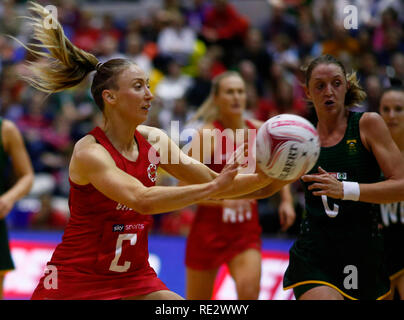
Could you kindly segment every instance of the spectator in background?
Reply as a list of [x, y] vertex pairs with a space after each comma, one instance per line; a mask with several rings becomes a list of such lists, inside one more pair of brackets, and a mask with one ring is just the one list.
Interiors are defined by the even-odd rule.
[[371, 33], [373, 33], [371, 29], [367, 27], [362, 27], [364, 28], [359, 29], [356, 36], [359, 46], [359, 51], [358, 55], [364, 55], [368, 53], [373, 53], [372, 37]]
[[192, 28], [185, 25], [185, 21], [183, 15], [178, 12], [170, 12], [169, 14], [168, 23], [161, 31], [158, 36], [157, 43], [159, 54], [176, 60], [180, 65], [184, 66], [189, 63], [189, 59], [194, 49], [196, 41], [196, 35]]
[[343, 53], [347, 53], [351, 56], [354, 56], [358, 54], [360, 49], [357, 39], [351, 36], [341, 23], [335, 23], [332, 29], [332, 33], [331, 37], [322, 42], [323, 54], [328, 54], [332, 55], [336, 57], [340, 57]]
[[302, 98], [297, 98], [293, 91], [293, 87], [290, 83], [285, 80], [276, 83], [274, 90], [272, 92], [272, 98], [270, 99], [268, 104], [262, 104], [260, 105], [256, 115], [258, 120], [265, 121], [270, 118], [276, 115], [283, 113], [287, 113], [296, 114], [303, 117], [307, 117], [307, 108], [305, 103]]
[[238, 65], [238, 69], [240, 74], [247, 86], [253, 86], [256, 88], [257, 92], [260, 96], [264, 96], [264, 87], [262, 82], [258, 74], [257, 69], [253, 62], [249, 60], [245, 59], [246, 60], [241, 60]]
[[375, 27], [373, 34], [373, 48], [376, 52], [380, 52], [383, 50], [389, 30], [396, 30], [401, 28], [397, 12], [391, 7], [389, 7], [381, 12], [381, 23]]
[[188, 89], [185, 94], [186, 99], [189, 109], [194, 110], [198, 108], [209, 94], [211, 86], [211, 72], [212, 62], [210, 58], [206, 56], [199, 60], [197, 67], [198, 67], [197, 71], [197, 75], [191, 79], [191, 83]]
[[25, 88], [25, 87], [17, 77], [14, 76], [17, 70], [17, 65], [11, 64], [3, 68], [0, 79], [0, 112], [1, 116], [14, 122], [18, 121], [22, 116], [24, 112], [24, 109], [22, 101], [22, 94]]
[[225, 60], [225, 56], [224, 51], [222, 47], [218, 45], [213, 45], [209, 47], [208, 48], [205, 56], [209, 58], [211, 61], [211, 78], [212, 78], [226, 71], [228, 69], [227, 68], [224, 61]]
[[18, 37], [21, 31], [21, 19], [18, 19], [16, 9], [15, 11], [16, 6], [14, 0], [3, 0], [0, 9], [0, 34], [6, 34]]
[[249, 21], [237, 11], [235, 7], [226, 0], [213, 0], [213, 6], [208, 11], [202, 29], [202, 37], [209, 45], [214, 44], [220, 45], [224, 51], [224, 61], [227, 67], [234, 65], [234, 51], [243, 45], [243, 40], [247, 32], [249, 25]]
[[[173, 121], [177, 121], [179, 126], [179, 131], [181, 134], [185, 128], [186, 124], [189, 119], [189, 114], [187, 108], [186, 100], [183, 96], [179, 98], [174, 100], [174, 104], [173, 107], [171, 120]], [[182, 148], [184, 144], [188, 142], [179, 140], [177, 144]]]
[[272, 58], [265, 47], [262, 34], [258, 29], [254, 28], [249, 28], [248, 32], [244, 41], [244, 45], [237, 51], [239, 52], [238, 61], [244, 60], [248, 60], [252, 62], [255, 66], [256, 71], [259, 78], [259, 82], [262, 84], [269, 79], [269, 71], [271, 67], [272, 63]]
[[30, 228], [37, 230], [42, 230], [53, 229], [62, 230], [66, 227], [68, 220], [68, 215], [64, 212], [55, 208], [52, 202], [52, 194], [48, 193], [45, 193], [40, 196], [39, 195], [40, 205], [37, 211], [32, 214], [30, 221]]
[[190, 7], [188, 7], [185, 11], [186, 22], [189, 27], [193, 29], [196, 34], [198, 35], [201, 33], [202, 27], [205, 21], [206, 14], [210, 7], [210, 4], [208, 3], [204, 0], [193, 0], [193, 1]]
[[110, 36], [116, 39], [118, 43], [120, 42], [122, 37], [122, 33], [115, 25], [114, 17], [110, 14], [107, 13], [102, 16], [102, 21], [100, 31], [100, 37]]
[[297, 39], [298, 34], [298, 30], [297, 23], [293, 16], [292, 16], [286, 12], [286, 6], [283, 1], [275, 0], [269, 0], [270, 10], [270, 16], [268, 21], [262, 27], [262, 33], [265, 41], [268, 46], [274, 39], [274, 38], [280, 34], [287, 34], [292, 39]]
[[368, 52], [361, 55], [357, 62], [358, 70], [358, 76], [361, 82], [363, 83], [368, 76], [372, 75], [379, 74], [381, 70], [378, 70], [378, 65], [376, 55], [372, 52]]
[[248, 84], [246, 84], [246, 96], [247, 100], [246, 102], [245, 117], [248, 118], [255, 118], [261, 121], [265, 121], [268, 119], [262, 120], [264, 119], [258, 119], [257, 114], [258, 114], [258, 110], [267, 110], [271, 108], [269, 100], [265, 97], [260, 96], [257, 91], [257, 89], [254, 85]]
[[137, 64], [144, 70], [146, 74], [150, 74], [153, 67], [152, 61], [148, 55], [144, 51], [144, 43], [142, 37], [137, 33], [129, 33], [125, 39], [125, 54], [127, 58], [133, 61]]
[[391, 65], [393, 55], [397, 52], [404, 52], [403, 28], [394, 28], [386, 31], [385, 35], [383, 39], [383, 49], [377, 52], [379, 64], [386, 65]]
[[125, 58], [125, 55], [119, 52], [119, 43], [117, 39], [113, 36], [111, 35], [104, 35], [103, 37], [99, 39], [98, 48], [98, 59], [102, 62], [108, 61], [108, 60], [112, 59]]
[[51, 126], [42, 130], [42, 137], [43, 141], [46, 145], [46, 149], [41, 156], [41, 161], [47, 169], [53, 176], [53, 177], [59, 186], [63, 180], [64, 176], [63, 172], [68, 168], [71, 153], [73, 149], [73, 142], [71, 138], [72, 126], [72, 122], [61, 113], [59, 113], [53, 120]]
[[182, 5], [181, 0], [163, 0], [162, 3], [162, 9], [170, 13], [178, 13], [183, 14], [185, 11], [186, 10], [184, 6]]
[[391, 77], [398, 80], [400, 83], [404, 83], [404, 53], [402, 52], [396, 52], [393, 56], [391, 65], [393, 69], [393, 71]]
[[58, 19], [64, 29], [66, 36], [72, 39], [77, 28], [78, 29], [81, 17], [81, 11], [78, 6], [76, 0], [67, 0], [63, 1], [60, 1], [57, 6], [58, 10]]
[[379, 107], [379, 104], [381, 96], [383, 90], [382, 88], [382, 84], [380, 78], [376, 75], [375, 74], [367, 77], [364, 82], [364, 88], [367, 94], [367, 98], [362, 105], [363, 106], [359, 108], [355, 108], [352, 110], [366, 112], [364, 111], [371, 112], [377, 112]]
[[290, 71], [294, 72], [298, 69], [299, 65], [299, 61], [298, 52], [292, 42], [292, 40], [288, 34], [284, 33], [280, 33], [274, 37], [272, 45], [268, 47], [273, 60], [273, 63], [278, 64]]
[[334, 1], [313, 0], [313, 2], [311, 5], [313, 16], [315, 23], [315, 27], [318, 32], [319, 40], [323, 41], [324, 40], [332, 37], [333, 30], [333, 26], [335, 22], [335, 17], [334, 19], [335, 11], [335, 6]]
[[97, 44], [100, 38], [100, 32], [99, 28], [95, 27], [94, 21], [94, 17], [92, 13], [88, 11], [81, 11], [81, 14], [78, 26], [76, 30], [72, 39], [72, 43], [82, 49], [90, 52], [94, 52], [97, 46]]
[[299, 44], [297, 48], [298, 55], [299, 59], [304, 59], [307, 57], [313, 58], [320, 55], [323, 49], [321, 44], [318, 40], [314, 31], [310, 26], [306, 26], [299, 29], [298, 33], [299, 35]]
[[175, 100], [184, 97], [187, 90], [191, 84], [191, 78], [181, 72], [181, 67], [176, 60], [172, 59], [168, 61], [167, 68], [166, 72], [163, 78], [157, 85], [155, 91], [155, 95], [162, 100], [163, 109], [159, 115], [160, 121], [163, 127], [163, 129], [168, 130], [170, 126], [170, 122], [172, 118], [173, 114], [172, 115]]
[[33, 91], [32, 97], [27, 103], [24, 114], [16, 123], [24, 137], [26, 141], [26, 146], [32, 162], [35, 172], [48, 172], [48, 168], [42, 161], [42, 156], [44, 152], [48, 151], [46, 141], [45, 143], [43, 133], [50, 128], [52, 119], [46, 107], [46, 96], [44, 93], [37, 91]]

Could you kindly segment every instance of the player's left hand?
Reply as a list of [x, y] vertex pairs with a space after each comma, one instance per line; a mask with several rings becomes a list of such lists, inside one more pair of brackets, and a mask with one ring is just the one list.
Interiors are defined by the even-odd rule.
[[339, 199], [343, 199], [343, 184], [332, 175], [320, 167], [318, 168], [319, 174], [304, 175], [301, 179], [305, 182], [313, 182], [308, 188], [308, 190], [313, 190], [312, 194], [316, 196], [320, 196], [325, 195], [332, 198]]

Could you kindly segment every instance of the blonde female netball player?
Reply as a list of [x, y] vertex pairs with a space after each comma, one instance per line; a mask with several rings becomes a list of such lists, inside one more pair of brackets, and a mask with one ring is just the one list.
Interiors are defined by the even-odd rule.
[[[238, 299], [258, 299], [261, 275], [261, 227], [259, 221], [258, 208], [256, 200], [239, 199], [200, 203], [197, 208], [196, 215], [187, 239], [186, 256], [187, 287], [186, 292], [188, 299], [208, 299], [212, 297], [214, 283], [219, 267], [226, 264], [236, 285]], [[231, 71], [221, 74], [213, 79], [211, 94], [196, 113], [195, 118], [202, 118], [203, 124], [199, 131], [198, 136], [203, 137], [203, 131], [215, 132], [208, 144], [200, 143], [200, 151], [197, 156], [193, 155], [196, 159], [205, 163], [214, 171], [220, 172], [226, 163], [225, 159], [237, 147], [237, 143], [243, 143], [245, 140], [237, 141], [237, 132], [244, 130], [244, 138], [248, 139], [248, 129], [253, 135], [263, 122], [253, 119], [245, 119], [243, 115], [246, 105], [246, 89], [244, 81], [237, 72]], [[281, 203], [279, 209], [280, 221], [284, 230], [294, 223], [295, 215], [292, 196], [288, 186], [281, 191]], [[252, 134], [250, 136], [250, 146], [254, 143]], [[196, 141], [204, 141], [203, 138]]]

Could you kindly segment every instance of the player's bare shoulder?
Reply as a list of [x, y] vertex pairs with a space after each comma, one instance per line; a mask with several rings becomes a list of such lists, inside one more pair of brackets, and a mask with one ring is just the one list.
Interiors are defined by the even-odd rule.
[[5, 119], [3, 119], [2, 122], [1, 130], [2, 130], [1, 134], [2, 142], [4, 148], [7, 153], [13, 145], [21, 144], [22, 142], [22, 137], [20, 132], [18, 128], [12, 121]]
[[156, 145], [162, 141], [167, 142], [165, 141], [169, 138], [168, 137], [167, 133], [163, 130], [158, 128], [153, 127], [144, 125], [140, 125], [137, 127], [137, 131], [152, 145]]
[[101, 166], [114, 165], [114, 161], [106, 149], [100, 144], [96, 140], [94, 136], [90, 135], [87, 135], [82, 138], [78, 140], [74, 147], [69, 167], [69, 175], [72, 181], [78, 184], [88, 184], [88, 180], [86, 178], [86, 174], [91, 168], [95, 168]]
[[258, 129], [262, 126], [264, 122], [256, 119], [251, 118], [249, 119], [248, 119], [254, 127]]
[[388, 128], [383, 119], [378, 113], [374, 112], [365, 112], [362, 116], [359, 122], [360, 132], [361, 137], [362, 141], [367, 149], [370, 150], [370, 146], [375, 142], [383, 143], [384, 138], [390, 136], [389, 133]]

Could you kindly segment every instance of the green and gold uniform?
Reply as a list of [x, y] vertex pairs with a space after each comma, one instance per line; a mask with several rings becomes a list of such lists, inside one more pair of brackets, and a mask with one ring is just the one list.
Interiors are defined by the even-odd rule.
[[[285, 290], [293, 288], [296, 298], [308, 290], [319, 285], [326, 285], [335, 289], [345, 297], [351, 299], [379, 299], [388, 294], [390, 285], [383, 263], [383, 239], [378, 227], [378, 205], [356, 201], [351, 201], [327, 198], [326, 196], [314, 196], [308, 188], [309, 183], [303, 183], [305, 194], [305, 213], [301, 225], [301, 229], [297, 239], [290, 250], [290, 261], [284, 277], [283, 284]], [[313, 168], [308, 174], [317, 174], [319, 166], [336, 177], [339, 181], [354, 181], [360, 183], [372, 183], [380, 181], [380, 169], [374, 156], [364, 146], [361, 141], [359, 129], [359, 121], [363, 113], [349, 112], [347, 129], [342, 140], [334, 146], [321, 148], [319, 159]]]
[[[10, 251], [9, 244], [7, 228], [5, 219], [0, 219], [0, 276], [13, 269], [14, 269], [14, 266]], [[4, 150], [2, 142], [3, 141], [1, 133], [2, 131], [2, 124], [3, 120], [0, 117], [0, 173], [4, 172], [8, 160], [8, 156]], [[5, 183], [3, 178], [0, 178], [0, 195], [4, 193], [6, 189]]]
[[381, 204], [380, 207], [381, 220], [383, 227], [382, 232], [384, 237], [385, 245], [385, 250], [386, 266], [388, 274], [392, 281], [404, 273], [404, 248], [403, 250], [404, 242], [404, 201], [396, 202], [397, 203]]

